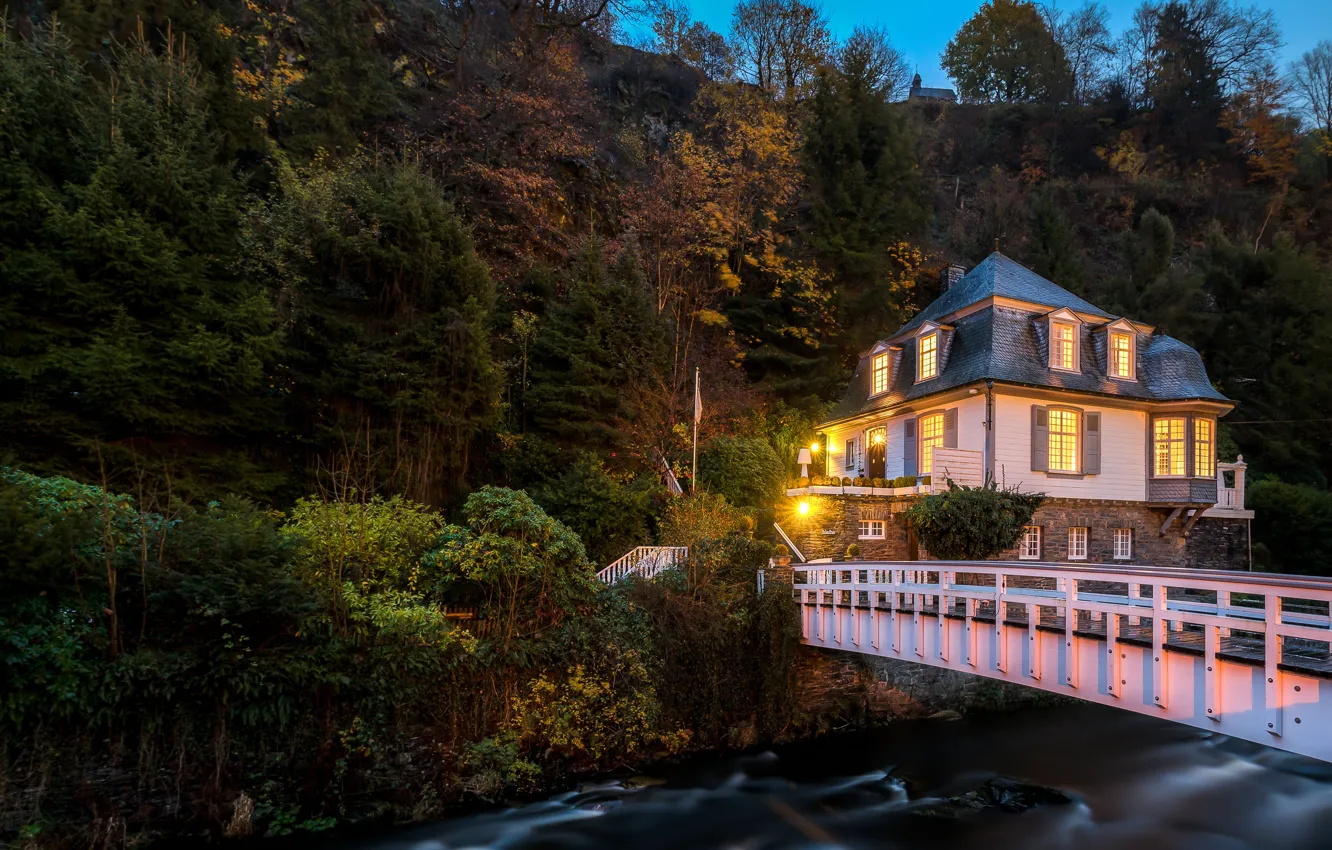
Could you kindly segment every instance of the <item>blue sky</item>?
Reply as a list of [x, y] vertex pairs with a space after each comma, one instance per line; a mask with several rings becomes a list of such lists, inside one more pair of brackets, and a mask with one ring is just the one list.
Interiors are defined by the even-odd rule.
[[[918, 67], [926, 86], [950, 85], [939, 65], [939, 56], [949, 39], [980, 5], [979, 0], [924, 0], [914, 3], [886, 3], [867, 0], [823, 0], [821, 5], [838, 37], [846, 36], [858, 23], [880, 24], [889, 31], [896, 46], [905, 53], [913, 67]], [[1287, 64], [1321, 40], [1332, 39], [1332, 0], [1239, 0], [1244, 5], [1254, 4], [1275, 11], [1286, 43], [1281, 51], [1279, 64], [1284, 72]], [[719, 32], [727, 33], [734, 0], [714, 2], [690, 0], [693, 15]], [[1111, 31], [1117, 36], [1130, 22], [1139, 0], [1101, 0], [1111, 12]], [[1061, 0], [1058, 7], [1071, 10], [1081, 5], [1081, 0]]]

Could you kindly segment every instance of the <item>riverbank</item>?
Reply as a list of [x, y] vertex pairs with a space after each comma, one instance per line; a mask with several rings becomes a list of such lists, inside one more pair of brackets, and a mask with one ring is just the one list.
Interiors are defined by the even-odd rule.
[[[1125, 847], [1177, 850], [1223, 847], [1233, 850], [1313, 850], [1324, 847], [1332, 818], [1332, 766], [1163, 721], [1103, 707], [1080, 704], [1012, 712], [979, 712], [967, 718], [906, 720], [863, 731], [829, 735], [739, 754], [719, 754], [662, 764], [629, 782], [610, 777], [529, 805], [363, 835], [331, 836], [323, 845], [338, 850], [397, 850], [420, 846], [634, 848], [641, 850], [717, 847], [797, 848], [818, 844], [851, 848], [991, 850], [1121, 850]], [[265, 842], [259, 846], [276, 850], [290, 845]]]

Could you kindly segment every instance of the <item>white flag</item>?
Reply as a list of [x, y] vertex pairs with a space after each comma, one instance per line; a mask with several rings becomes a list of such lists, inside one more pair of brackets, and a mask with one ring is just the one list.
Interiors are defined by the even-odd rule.
[[699, 380], [699, 370], [696, 366], [696, 380], [694, 406], [694, 420], [696, 424], [701, 421], [702, 411], [702, 407], [701, 394]]

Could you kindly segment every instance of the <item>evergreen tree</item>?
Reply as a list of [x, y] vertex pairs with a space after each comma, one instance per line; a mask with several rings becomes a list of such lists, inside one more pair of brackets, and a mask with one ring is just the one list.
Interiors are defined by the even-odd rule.
[[282, 166], [279, 197], [249, 215], [246, 252], [255, 275], [267, 281], [281, 302], [288, 331], [287, 363], [279, 385], [289, 397], [290, 427], [324, 456], [337, 455], [363, 473], [422, 502], [441, 503], [460, 493], [477, 434], [497, 421], [500, 377], [489, 352], [494, 290], [486, 265], [476, 256], [471, 237], [443, 197], [439, 184], [410, 161], [378, 163], [357, 157], [340, 162], [319, 161], [303, 172]]
[[608, 268], [600, 242], [584, 248], [575, 263], [566, 299], [550, 307], [538, 334], [531, 360], [530, 385], [527, 392], [528, 421], [532, 430], [551, 436], [564, 448], [603, 451], [624, 445], [626, 426], [636, 418], [636, 402], [668, 369], [667, 335], [650, 291], [633, 257], [626, 254]]
[[29, 41], [0, 36], [0, 72], [8, 108], [0, 109], [0, 211], [0, 280], [0, 426], [6, 454], [32, 468], [70, 470], [88, 479], [135, 469], [172, 475], [178, 489], [194, 492], [203, 486], [269, 494], [284, 478], [261, 453], [276, 414], [267, 375], [281, 343], [273, 306], [265, 292], [236, 273], [239, 188], [208, 115], [197, 65], [178, 49], [159, 55], [141, 39], [116, 50], [110, 77], [95, 85], [70, 56], [69, 44], [60, 35], [42, 29]]
[[923, 231], [926, 215], [924, 192], [916, 166], [913, 139], [901, 116], [890, 106], [886, 92], [861, 54], [846, 53], [841, 68], [820, 73], [810, 107], [810, 117], [803, 154], [808, 183], [809, 230], [805, 240], [821, 266], [836, 281], [834, 310], [843, 335], [835, 356], [845, 360], [907, 319], [911, 288], [903, 279], [911, 270], [907, 240]]
[[1171, 0], [1156, 14], [1155, 39], [1148, 57], [1148, 94], [1153, 107], [1153, 123], [1158, 139], [1180, 158], [1182, 166], [1187, 167], [1197, 160], [1213, 155], [1225, 142], [1221, 119], [1225, 107], [1219, 70], [1210, 51], [1198, 9], [1179, 0]]
[[1025, 260], [1034, 271], [1076, 293], [1083, 292], [1083, 266], [1079, 255], [1077, 235], [1064, 207], [1050, 190], [1035, 193], [1030, 205], [1032, 238], [1026, 248]]

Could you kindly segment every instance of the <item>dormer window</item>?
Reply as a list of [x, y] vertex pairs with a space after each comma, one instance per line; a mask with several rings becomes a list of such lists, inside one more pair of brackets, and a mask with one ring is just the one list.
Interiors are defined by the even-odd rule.
[[1134, 336], [1128, 333], [1111, 332], [1109, 348], [1109, 373], [1111, 377], [1133, 380], [1135, 359], [1134, 352]]
[[882, 353], [873, 357], [872, 364], [872, 395], [878, 395], [888, 391], [891, 371], [890, 357], [888, 353]]
[[1060, 323], [1052, 323], [1050, 362], [1051, 368], [1060, 370], [1071, 371], [1077, 371], [1077, 330], [1072, 324]]
[[917, 359], [918, 369], [917, 380], [922, 381], [934, 378], [938, 375], [938, 332], [920, 337], [918, 341], [918, 355]]

